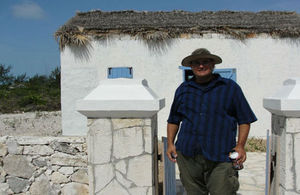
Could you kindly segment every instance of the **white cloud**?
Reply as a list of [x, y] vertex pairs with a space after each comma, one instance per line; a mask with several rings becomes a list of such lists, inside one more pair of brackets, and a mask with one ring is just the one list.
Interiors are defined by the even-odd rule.
[[45, 14], [44, 10], [38, 5], [35, 3], [31, 1], [23, 1], [22, 3], [14, 5], [12, 8], [12, 13], [15, 17], [19, 18], [32, 19], [40, 19], [44, 18]]

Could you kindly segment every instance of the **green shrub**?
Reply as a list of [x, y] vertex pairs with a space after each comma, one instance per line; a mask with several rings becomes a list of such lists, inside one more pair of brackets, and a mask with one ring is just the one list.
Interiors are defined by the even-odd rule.
[[23, 97], [22, 97], [20, 101], [19, 100], [20, 107], [24, 107], [31, 104], [38, 105], [45, 105], [46, 103], [45, 99], [44, 101], [43, 98], [42, 99], [41, 95], [28, 95]]
[[36, 111], [55, 111], [61, 109], [60, 102], [60, 69], [56, 68], [49, 76], [41, 75], [35, 75], [30, 78], [25, 75], [27, 74], [22, 74], [18, 76], [14, 76], [10, 74], [11, 66], [7, 67], [0, 63], [0, 113], [8, 113]]

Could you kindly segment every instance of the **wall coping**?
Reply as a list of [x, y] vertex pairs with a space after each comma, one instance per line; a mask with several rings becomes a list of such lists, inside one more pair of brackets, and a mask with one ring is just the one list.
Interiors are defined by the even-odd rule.
[[165, 98], [160, 98], [155, 94], [153, 90], [149, 88], [146, 79], [133, 79], [119, 78], [117, 79], [110, 79], [102, 80], [97, 87], [88, 94], [84, 99], [77, 101], [76, 110], [89, 118], [104, 118], [109, 117], [113, 118], [128, 117], [150, 117], [155, 114], [165, 106]]
[[283, 82], [283, 86], [276, 92], [272, 95], [263, 99], [263, 107], [269, 111], [270, 112], [274, 114], [290, 117], [300, 117], [300, 78], [296, 77], [298, 78], [292, 78], [288, 79]]

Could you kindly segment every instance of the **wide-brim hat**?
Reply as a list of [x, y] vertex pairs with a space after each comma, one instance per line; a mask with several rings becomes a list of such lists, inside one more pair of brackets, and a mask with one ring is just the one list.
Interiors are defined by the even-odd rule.
[[181, 63], [184, 66], [191, 66], [191, 62], [195, 60], [202, 59], [209, 59], [213, 60], [214, 64], [218, 64], [222, 63], [222, 59], [218, 56], [210, 53], [207, 49], [203, 48], [199, 48], [192, 52], [192, 54], [184, 58]]

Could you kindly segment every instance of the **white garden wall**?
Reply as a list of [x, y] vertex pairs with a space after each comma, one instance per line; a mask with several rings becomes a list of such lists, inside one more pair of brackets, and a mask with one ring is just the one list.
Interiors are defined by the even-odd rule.
[[34, 112], [31, 112], [11, 114], [0, 114], [0, 136], [7, 136], [5, 135], [18, 136], [20, 135], [25, 136], [58, 136], [62, 134], [61, 115], [61, 111], [54, 111], [50, 112], [44, 111], [38, 111]]
[[191, 53], [194, 49], [202, 47], [209, 49], [213, 53], [222, 57], [223, 63], [215, 67], [218, 68], [236, 68], [237, 72], [237, 80], [244, 92], [258, 119], [258, 121], [252, 125], [250, 136], [264, 137], [267, 129], [270, 129], [271, 120], [270, 113], [263, 109], [262, 104], [262, 99], [277, 89], [285, 79], [300, 76], [300, 63], [299, 45], [289, 40], [282, 39], [278, 40], [273, 39], [267, 36], [261, 36], [256, 38], [252, 38], [242, 42], [238, 40], [222, 37], [224, 36], [212, 35], [203, 38], [195, 37], [175, 39], [159, 51], [151, 49], [142, 41], [134, 39], [128, 36], [112, 38], [106, 41], [92, 41], [89, 50], [67, 47], [61, 53], [62, 89], [62, 126], [64, 135], [82, 135], [86, 134], [87, 121], [85, 117], [77, 112], [75, 108], [76, 101], [83, 98], [94, 88], [98, 85], [99, 81], [107, 78], [107, 71], [108, 67], [133, 67], [133, 78], [143, 78], [147, 80], [149, 85], [159, 96], [166, 98], [166, 107], [158, 113], [158, 138], [166, 134], [166, 122], [173, 97], [175, 89], [183, 80], [182, 70], [178, 68], [183, 58]]
[[22, 194], [41, 195], [45, 194], [80, 195], [89, 195], [89, 184], [87, 165], [87, 156], [86, 137], [73, 137], [61, 136], [57, 137], [27, 136], [0, 136], [0, 157], [1, 161], [0, 168], [0, 195], [15, 194]]

